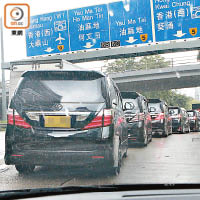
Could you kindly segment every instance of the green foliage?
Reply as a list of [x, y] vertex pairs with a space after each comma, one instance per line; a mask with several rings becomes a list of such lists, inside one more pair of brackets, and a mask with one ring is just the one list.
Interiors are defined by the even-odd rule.
[[167, 90], [163, 91], [159, 91], [145, 92], [142, 94], [148, 98], [157, 98], [166, 101], [169, 106], [175, 106], [184, 107], [186, 109], [191, 109], [191, 106], [192, 98], [185, 95], [179, 94], [175, 91], [171, 90]]
[[122, 72], [132, 70], [138, 70], [138, 68], [137, 64], [138, 64], [135, 60], [135, 58], [127, 58], [125, 59], [118, 59], [113, 62], [109, 63], [108, 64], [104, 66], [104, 67], [108, 68], [106, 70], [107, 73], [116, 72]]
[[108, 73], [115, 72], [134, 71], [135, 70], [154, 69], [159, 68], [164, 68], [169, 66], [170, 62], [166, 61], [165, 61], [163, 57], [159, 55], [154, 55], [152, 56], [145, 56], [140, 59], [139, 60], [133, 57], [133, 58], [118, 59], [113, 62], [107, 64], [103, 67], [107, 68], [106, 72]]
[[146, 56], [142, 57], [140, 61], [138, 62], [138, 66], [139, 65], [141, 69], [151, 69], [162, 68], [169, 67], [170, 63], [169, 61], [165, 61], [163, 57], [159, 55], [156, 55], [152, 56]]
[[[107, 64], [103, 67], [107, 67], [107, 73], [117, 72], [132, 71], [137, 70], [152, 69], [169, 67], [170, 63], [171, 62], [165, 61], [163, 57], [159, 55], [154, 55], [152, 56], [145, 56], [140, 59], [133, 58], [119, 59], [118, 59], [113, 62]], [[167, 102], [169, 106], [176, 106], [183, 107], [186, 109], [191, 109], [192, 103], [192, 98], [185, 95], [178, 94], [175, 90], [168, 90], [164, 91], [157, 91], [145, 92], [142, 94], [148, 98], [158, 98], [163, 100]]]

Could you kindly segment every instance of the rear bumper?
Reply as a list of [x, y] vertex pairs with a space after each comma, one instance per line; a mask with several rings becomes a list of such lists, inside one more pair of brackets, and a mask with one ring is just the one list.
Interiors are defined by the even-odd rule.
[[190, 121], [190, 129], [193, 130], [197, 129], [197, 125], [196, 121]]
[[128, 124], [128, 140], [129, 144], [136, 143], [143, 143], [144, 141], [144, 129], [143, 124], [145, 123], [141, 122], [134, 122], [136, 123]]
[[159, 121], [153, 121], [152, 119], [152, 133], [153, 135], [158, 134], [162, 134], [164, 130], [164, 123], [162, 123]]
[[173, 122], [172, 120], [172, 131], [174, 132], [178, 132], [182, 131], [181, 128], [181, 123], [179, 122]]
[[111, 160], [112, 156], [112, 151], [110, 147], [106, 146], [102, 146], [102, 150], [88, 151], [66, 151], [62, 150], [56, 151], [47, 151], [31, 150], [24, 152], [23, 151], [19, 152], [14, 152], [13, 154], [9, 155], [5, 155], [5, 163], [9, 165], [19, 164], [23, 164], [44, 165], [56, 165], [77, 166], [81, 166], [90, 165], [98, 163], [103, 163], [108, 162]]
[[[113, 138], [108, 136], [112, 128], [110, 127], [92, 129], [87, 131], [81, 131], [69, 132], [65, 131], [59, 132], [35, 132], [34, 134], [29, 130], [17, 130], [13, 131], [13, 127], [8, 126], [6, 132], [6, 140], [5, 157], [4, 157], [6, 165], [13, 165], [23, 163], [38, 165], [64, 165], [77, 166], [86, 165], [99, 162], [107, 162], [113, 159]], [[107, 136], [106, 138], [102, 139], [102, 136]]]

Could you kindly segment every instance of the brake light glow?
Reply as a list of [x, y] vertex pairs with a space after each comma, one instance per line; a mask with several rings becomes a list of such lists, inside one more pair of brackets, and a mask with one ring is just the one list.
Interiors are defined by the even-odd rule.
[[103, 159], [105, 157], [103, 156], [92, 156], [93, 159]]
[[136, 122], [144, 120], [144, 114], [142, 113], [138, 113], [140, 114], [136, 114], [130, 121], [131, 122]]
[[158, 116], [154, 119], [157, 120], [163, 120], [164, 118], [164, 113], [162, 113], [158, 114]]
[[7, 116], [8, 122], [9, 123], [7, 124], [14, 125], [25, 128], [31, 128], [31, 125], [26, 122], [16, 111], [14, 111], [14, 115], [13, 116], [13, 111], [14, 110], [10, 109], [9, 108]]
[[104, 109], [104, 124], [102, 125], [107, 126], [109, 126], [112, 122], [112, 110], [110, 109]]
[[103, 127], [111, 125], [113, 117], [112, 116], [112, 110], [110, 109], [105, 109], [100, 112], [99, 113], [90, 123], [83, 128], [84, 129], [90, 129], [94, 128]]

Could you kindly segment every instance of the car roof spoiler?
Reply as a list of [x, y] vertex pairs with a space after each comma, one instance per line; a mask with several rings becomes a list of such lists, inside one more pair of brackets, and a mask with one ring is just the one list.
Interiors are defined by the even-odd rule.
[[52, 80], [56, 79], [61, 80], [93, 80], [104, 77], [105, 75], [96, 71], [78, 70], [73, 70], [75, 71], [69, 70], [71, 71], [65, 70], [38, 70], [36, 71], [27, 71], [22, 74], [22, 77], [25, 77], [35, 79]]
[[121, 92], [121, 94], [122, 98], [127, 99], [125, 98], [130, 99], [135, 99], [139, 97], [139, 96], [143, 96], [137, 92], [133, 91], [129, 91], [131, 92]]

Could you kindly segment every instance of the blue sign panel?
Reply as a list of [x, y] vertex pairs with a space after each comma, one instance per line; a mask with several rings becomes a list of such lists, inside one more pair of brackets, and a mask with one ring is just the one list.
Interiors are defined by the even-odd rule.
[[70, 45], [71, 51], [83, 50], [88, 49], [97, 48], [101, 48], [101, 43], [107, 41], [109, 41], [109, 29], [108, 16], [107, 5], [96, 5], [98, 6], [93, 6], [89, 7], [70, 10], [68, 11], [69, 15], [69, 27], [70, 41]]
[[123, 46], [137, 44], [141, 44], [146, 43], [153, 42], [152, 33], [152, 28], [151, 11], [150, 0], [126, 0], [124, 1], [112, 3], [109, 4], [109, 9], [110, 31], [110, 40], [112, 41], [119, 40], [120, 42], [120, 46]]
[[57, 53], [66, 52], [70, 51], [69, 50], [69, 45], [68, 28], [67, 11], [60, 11], [62, 12], [57, 12], [31, 17], [31, 23], [30, 27], [26, 31], [26, 42], [27, 56], [32, 56]]
[[156, 41], [163, 41], [172, 40], [183, 39], [187, 38], [200, 37], [200, 26], [199, 28], [200, 20], [200, 1], [198, 0], [153, 0], [154, 2], [154, 17], [155, 25]]

